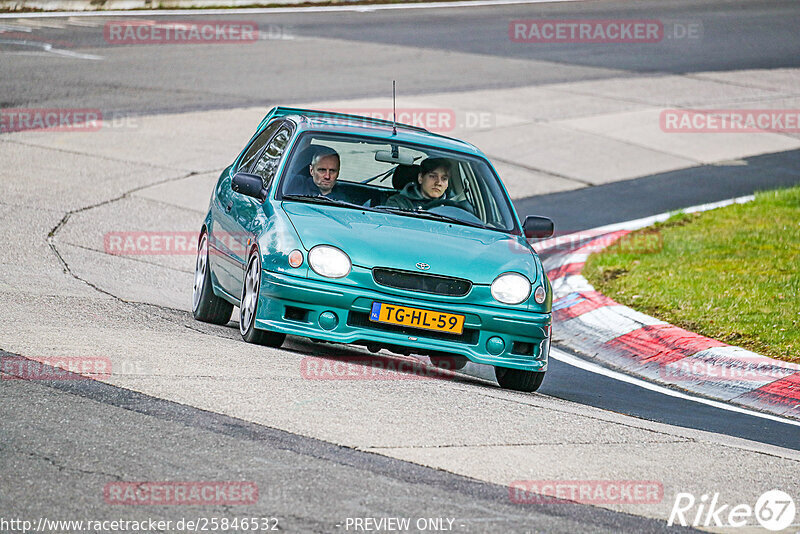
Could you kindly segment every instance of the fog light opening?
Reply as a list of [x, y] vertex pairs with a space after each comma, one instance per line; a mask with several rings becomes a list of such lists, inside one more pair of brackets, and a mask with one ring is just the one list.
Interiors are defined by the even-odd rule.
[[505, 349], [505, 342], [499, 337], [495, 336], [488, 339], [486, 343], [486, 350], [491, 354], [495, 356], [499, 355], [503, 353]]
[[321, 313], [319, 319], [319, 326], [325, 330], [333, 330], [338, 324], [338, 316], [334, 312], [330, 311], [326, 311]]

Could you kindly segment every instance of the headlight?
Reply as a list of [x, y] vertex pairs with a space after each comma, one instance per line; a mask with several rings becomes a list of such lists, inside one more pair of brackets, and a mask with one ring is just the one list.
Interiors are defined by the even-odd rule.
[[536, 303], [541, 304], [546, 300], [547, 293], [545, 287], [541, 285], [537, 287], [534, 293], [534, 299]]
[[491, 286], [491, 293], [494, 299], [505, 304], [518, 304], [526, 300], [529, 296], [531, 292], [531, 285], [528, 279], [522, 275], [517, 273], [506, 273], [497, 277], [493, 282]]
[[340, 278], [345, 276], [351, 271], [351, 262], [347, 254], [337, 248], [327, 245], [318, 245], [311, 249], [308, 255], [308, 262], [312, 269], [319, 275], [331, 278]]

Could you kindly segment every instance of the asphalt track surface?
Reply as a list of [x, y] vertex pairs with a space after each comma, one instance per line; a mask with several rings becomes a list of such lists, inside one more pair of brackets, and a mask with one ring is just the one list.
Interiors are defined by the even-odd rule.
[[[508, 487], [490, 484], [374, 454], [366, 453], [151, 397], [94, 381], [46, 381], [35, 385], [16, 380], [4, 383], [0, 415], [3, 421], [2, 476], [9, 482], [3, 496], [5, 517], [89, 518], [92, 500], [71, 488], [101, 487], [111, 480], [231, 480], [234, 473], [247, 472], [247, 479], [259, 485], [258, 505], [249, 506], [245, 515], [277, 518], [282, 532], [323, 532], [344, 531], [345, 517], [407, 517], [458, 518], [452, 530], [463, 532], [529, 532], [532, 525], [544, 532], [672, 532], [663, 522], [565, 502], [521, 505], [510, 502]], [[227, 506], [184, 507], [179, 513], [169, 509], [126, 510], [118, 514], [128, 520], [149, 518], [170, 519], [240, 515]], [[17, 477], [49, 486], [50, 491], [34, 500], [27, 499], [23, 488], [9, 484]], [[82, 445], [66, 463], [53, 460], [62, 444], [76, 441]], [[58, 435], [69, 432], [69, 441]]]
[[[800, 66], [800, 40], [796, 39], [800, 15], [793, 0], [691, 0], [649, 1], [639, 2], [611, 1], [398, 11], [363, 13], [319, 13], [213, 16], [214, 20], [257, 21], [261, 30], [275, 38], [262, 47], [216, 45], [199, 56], [190, 45], [160, 46], [156, 52], [135, 46], [113, 46], [104, 40], [102, 27], [47, 28], [46, 38], [67, 48], [98, 48], [108, 51], [105, 61], [65, 62], [60, 59], [18, 56], [0, 63], [0, 108], [39, 105], [101, 108], [105, 112], [147, 113], [261, 105], [266, 108], [289, 102], [390, 95], [391, 81], [397, 79], [400, 96], [440, 91], [486, 89], [660, 73], [684, 73]], [[702, 24], [702, 47], [667, 39], [648, 47], [646, 53], [625, 45], [562, 44], [521, 46], [507, 38], [510, 20], [548, 18], [652, 19]], [[385, 54], [365, 57], [352, 53], [359, 41], [386, 45]], [[480, 55], [467, 61], [447, 55], [426, 59], [413, 51], [418, 48], [450, 53], [465, 52]], [[348, 46], [315, 49], [312, 38], [336, 39]], [[35, 51], [36, 47], [0, 43], [2, 50]], [[281, 36], [298, 37], [289, 52]], [[192, 16], [165, 16], [158, 20], [192, 20]]]
[[[391, 12], [379, 13], [364, 27], [358, 13], [248, 16], [263, 25], [275, 24], [297, 35], [387, 44], [387, 56], [367, 58], [367, 66], [330, 72], [322, 57], [301, 54], [293, 57], [259, 57], [241, 53], [240, 48], [220, 46], [213, 57], [196, 58], [187, 47], [163, 46], [155, 58], [136, 51], [116, 63], [112, 54], [101, 62], [63, 62], [56, 58], [23, 55], [0, 56], [0, 107], [100, 107], [104, 110], [141, 114], [286, 103], [318, 99], [384, 95], [392, 78], [399, 78], [401, 90], [411, 94], [447, 89], [490, 88], [648, 74], [800, 66], [800, 8], [795, 1], [663, 1], [638, 3], [608, 2]], [[412, 507], [419, 517], [457, 516], [465, 521], [465, 531], [524, 531], [532, 527], [549, 532], [657, 532], [667, 529], [664, 523], [577, 504], [510, 506], [506, 488], [222, 416], [107, 385], [83, 381], [34, 384], [4, 380], [1, 388], [0, 501], [17, 515], [40, 516], [43, 510], [78, 515], [89, 503], [74, 487], [118, 477], [129, 480], [180, 478], [209, 479], [243, 470], [260, 473], [262, 493], [257, 514], [286, 517], [288, 531], [327, 531], [344, 517], [371, 515], [406, 515]], [[800, 182], [800, 156], [795, 151], [751, 158], [748, 166], [710, 166], [518, 201], [520, 213], [550, 215], [560, 228], [574, 231]], [[797, 427], [675, 399], [553, 361], [540, 393], [648, 420], [733, 436], [796, 450], [800, 449]], [[682, 21], [702, 20], [705, 46], [688, 54], [675, 54], [668, 44], [654, 46], [648, 54], [633, 54], [625, 47], [556, 46], [525, 49], [497, 39], [511, 19], [544, 17], [669, 18]], [[486, 55], [480, 69], [463, 65], [421, 64], [398, 44]], [[68, 41], [75, 49], [106, 47], [100, 28], [72, 28], [47, 32], [48, 39]], [[64, 442], [63, 431], [85, 446], [70, 453], [76, 461], [67, 466], [50, 458]], [[28, 500], [25, 489], [10, 482], [21, 479], [52, 485], [53, 490]], [[495, 65], [494, 59], [532, 58], [543, 61], [523, 71]], [[0, 51], [25, 52], [25, 47], [0, 44]], [[173, 510], [146, 513], [175, 518]], [[335, 57], [338, 65], [348, 65], [347, 57]], [[346, 56], [347, 48], [325, 51]]]

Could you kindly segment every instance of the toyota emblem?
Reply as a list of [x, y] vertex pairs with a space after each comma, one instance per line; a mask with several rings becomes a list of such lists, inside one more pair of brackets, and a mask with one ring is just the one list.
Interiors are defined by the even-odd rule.
[[416, 267], [421, 270], [428, 270], [430, 269], [430, 265], [426, 263], [421, 262], [417, 262], [419, 263], [416, 263]]

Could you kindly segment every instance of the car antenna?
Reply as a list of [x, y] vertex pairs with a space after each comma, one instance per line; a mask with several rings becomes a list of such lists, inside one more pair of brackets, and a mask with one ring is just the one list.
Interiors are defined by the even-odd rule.
[[396, 82], [397, 81], [393, 80], [393, 134], [391, 135], [395, 136], [397, 135], [396, 128], [396, 93], [395, 86]]

